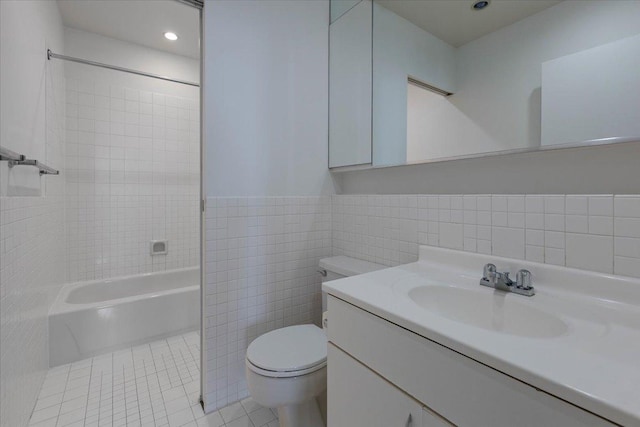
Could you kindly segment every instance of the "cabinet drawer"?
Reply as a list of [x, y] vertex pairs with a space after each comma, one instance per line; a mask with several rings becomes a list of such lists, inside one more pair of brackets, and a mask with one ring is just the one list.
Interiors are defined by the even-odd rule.
[[328, 299], [329, 323], [328, 335], [329, 341], [422, 403], [457, 425], [463, 427], [529, 427], [552, 426], [574, 427], [583, 426], [615, 426], [606, 420], [495, 370], [330, 295]]
[[428, 409], [423, 407], [420, 403], [368, 368], [333, 345], [328, 344], [328, 426], [352, 426], [385, 427], [393, 426], [404, 427], [452, 427], [452, 425]]
[[401, 427], [420, 427], [422, 407], [419, 403], [348, 355], [329, 343], [328, 350], [328, 387], [327, 422], [329, 427], [355, 426], [382, 427], [396, 426]]

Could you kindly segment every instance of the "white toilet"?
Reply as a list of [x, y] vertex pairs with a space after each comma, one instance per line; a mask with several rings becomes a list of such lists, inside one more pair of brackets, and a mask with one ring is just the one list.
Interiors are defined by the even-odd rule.
[[[258, 404], [266, 407], [277, 408], [281, 427], [325, 427], [324, 418], [317, 400], [326, 391], [327, 359], [327, 340], [325, 331], [314, 325], [297, 325], [274, 330], [258, 337], [248, 346], [246, 358], [246, 374], [249, 393]], [[321, 259], [319, 265], [324, 282], [386, 268], [380, 265], [343, 256]], [[326, 309], [326, 296], [323, 291], [322, 302], [323, 313]]]

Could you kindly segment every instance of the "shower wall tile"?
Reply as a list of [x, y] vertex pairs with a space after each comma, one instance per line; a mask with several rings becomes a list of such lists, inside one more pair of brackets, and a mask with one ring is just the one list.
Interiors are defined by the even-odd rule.
[[[204, 307], [204, 349], [205, 382], [203, 393], [206, 412], [211, 411], [248, 396], [244, 370], [247, 345], [256, 337], [271, 330], [295, 324], [312, 323], [320, 324], [321, 310], [321, 280], [317, 272], [318, 260], [331, 254], [331, 197], [285, 197], [243, 198], [207, 198], [205, 223], [206, 243]], [[390, 201], [388, 205], [374, 208], [377, 214], [375, 225], [382, 228], [378, 236], [370, 239], [379, 243], [374, 252], [381, 256], [405, 249], [398, 244], [386, 245], [384, 235], [400, 234], [406, 238], [415, 233], [415, 206], [399, 206]], [[384, 220], [385, 216], [396, 218], [389, 223]]]
[[[199, 121], [198, 92], [195, 88], [191, 99], [111, 85], [106, 82], [67, 78], [66, 117], [67, 151], [66, 198], [68, 241], [68, 275], [70, 281], [91, 280], [193, 266], [199, 263]], [[150, 240], [168, 240], [169, 254], [150, 256]]]
[[[332, 199], [332, 246], [334, 255], [345, 255], [391, 266], [417, 260], [417, 245], [428, 245], [527, 260], [627, 276], [640, 277], [640, 195], [408, 195], [404, 196], [366, 195], [334, 195]], [[400, 225], [403, 221], [410, 221], [402, 234]]]
[[[66, 243], [64, 213], [65, 175], [65, 146], [64, 141], [65, 123], [65, 85], [63, 64], [47, 61], [40, 100], [45, 109], [35, 108], [29, 112], [38, 128], [40, 123], [45, 125], [43, 137], [32, 140], [32, 129], [20, 129], [12, 142], [24, 143], [11, 149], [29, 154], [29, 149], [39, 150], [38, 160], [60, 171], [61, 175], [48, 175], [40, 177], [36, 168], [20, 167], [4, 176], [5, 170], [0, 171], [0, 187], [8, 184], [2, 180], [6, 177], [18, 194], [1, 192], [0, 201], [0, 426], [18, 426], [27, 425], [48, 367], [48, 313], [51, 302], [65, 281]], [[32, 177], [38, 188], [37, 195], [21, 194], [20, 190], [29, 187], [21, 178]], [[6, 162], [1, 162], [0, 168], [6, 168]]]

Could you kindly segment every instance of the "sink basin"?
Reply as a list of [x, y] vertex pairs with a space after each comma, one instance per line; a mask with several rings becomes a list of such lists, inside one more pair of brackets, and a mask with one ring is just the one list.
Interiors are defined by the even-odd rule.
[[408, 294], [410, 299], [423, 308], [446, 318], [480, 328], [496, 332], [532, 338], [551, 338], [565, 334], [568, 328], [565, 322], [556, 316], [515, 300], [520, 297], [484, 289], [474, 290], [462, 288], [443, 286], [421, 286], [410, 290]]

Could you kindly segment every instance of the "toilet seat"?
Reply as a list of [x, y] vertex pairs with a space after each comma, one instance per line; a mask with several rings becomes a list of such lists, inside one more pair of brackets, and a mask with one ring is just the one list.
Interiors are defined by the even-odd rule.
[[325, 362], [310, 368], [304, 370], [290, 371], [271, 371], [262, 369], [254, 365], [247, 359], [246, 364], [247, 368], [253, 372], [266, 377], [277, 378], [285, 378], [296, 377], [305, 375], [310, 374], [319, 370], [326, 367], [326, 360]]
[[323, 330], [314, 325], [298, 325], [278, 329], [267, 333], [255, 339], [249, 346], [247, 350], [246, 363], [247, 368], [256, 373], [264, 376], [278, 378], [299, 376], [311, 373], [326, 367], [327, 351], [327, 339]]

